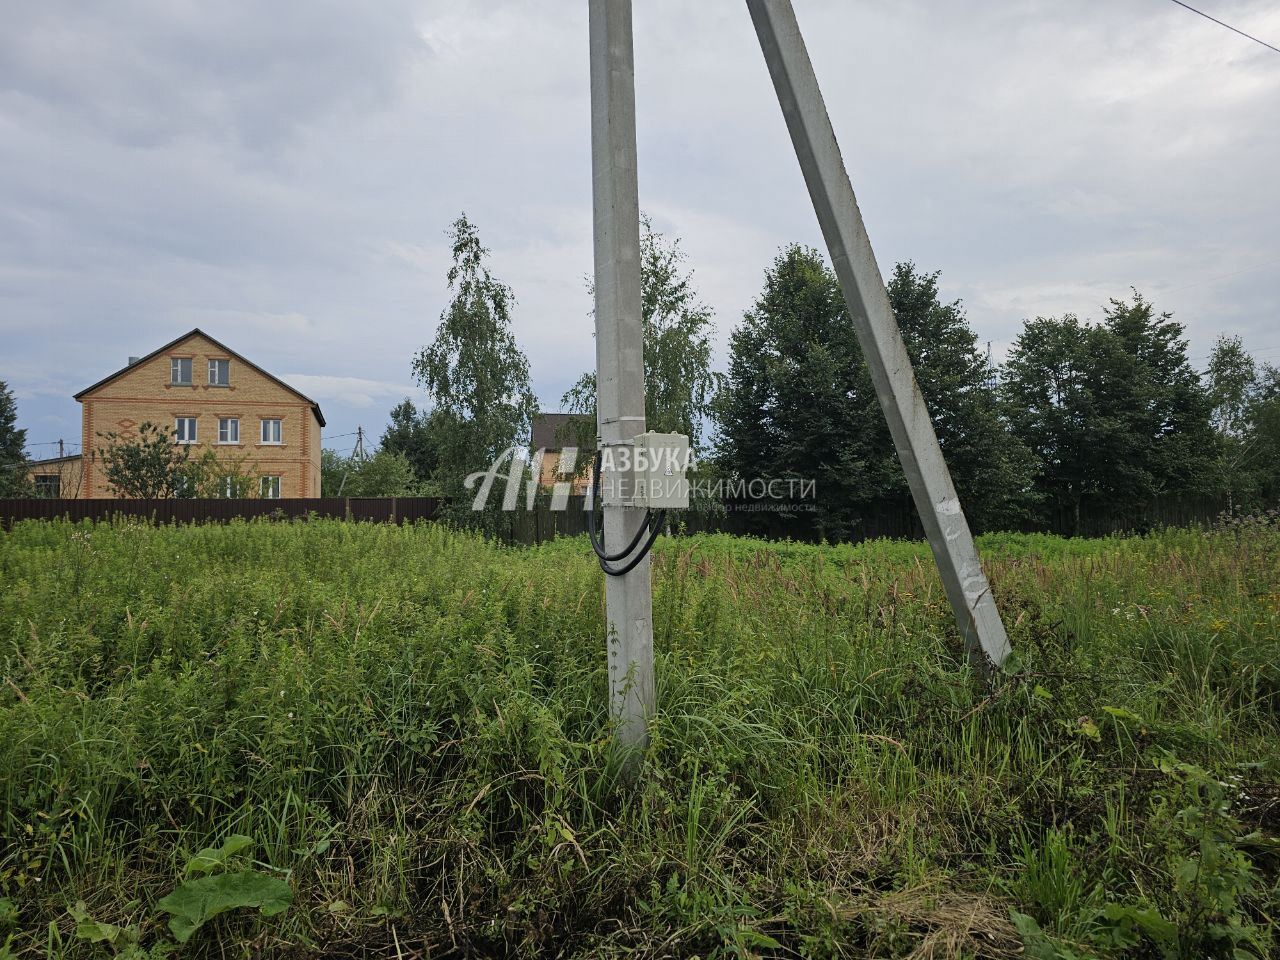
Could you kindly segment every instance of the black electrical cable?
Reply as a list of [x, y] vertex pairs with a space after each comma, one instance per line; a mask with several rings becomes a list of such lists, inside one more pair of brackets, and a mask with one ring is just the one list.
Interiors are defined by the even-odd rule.
[[[664, 514], [660, 511], [646, 541], [629, 562], [620, 568], [611, 567], [601, 560], [601, 568], [608, 576], [622, 576], [629, 572], [641, 562], [649, 552], [661, 530]], [[645, 529], [642, 525], [641, 530]]]
[[603, 562], [612, 562], [623, 559], [634, 550], [649, 530], [650, 514], [646, 515], [645, 522], [641, 525], [628, 545], [619, 552], [612, 554], [606, 553], [601, 533], [593, 511], [589, 518], [588, 525], [594, 551], [599, 559]]
[[[646, 513], [645, 521], [639, 528], [629, 544], [619, 552], [612, 554], [607, 553], [603, 539], [599, 531], [594, 511], [595, 504], [600, 501], [601, 454], [598, 450], [593, 465], [592, 508], [588, 516], [588, 530], [593, 550], [601, 561], [603, 567], [606, 562], [612, 562], [626, 557], [638, 544], [648, 529], [652, 514]], [[659, 515], [659, 526], [663, 516]]]
[[599, 532], [595, 514], [595, 505], [600, 502], [600, 477], [601, 455], [598, 451], [593, 464], [592, 508], [588, 517], [588, 532], [594, 551], [602, 562], [613, 562], [624, 558], [637, 546], [647, 530], [649, 518], [642, 524], [629, 544], [616, 554], [606, 554], [603, 539]]
[[[593, 465], [592, 504], [588, 516], [588, 531], [590, 542], [604, 572], [612, 576], [621, 576], [631, 571], [648, 553], [661, 529], [665, 516], [665, 511], [647, 511], [645, 519], [628, 545], [620, 551], [613, 554], [607, 553], [602, 534], [599, 530], [595, 510], [600, 498], [600, 484], [602, 453], [598, 449]], [[622, 559], [635, 550], [647, 531], [650, 536], [627, 564], [620, 568], [612, 567], [610, 563]]]

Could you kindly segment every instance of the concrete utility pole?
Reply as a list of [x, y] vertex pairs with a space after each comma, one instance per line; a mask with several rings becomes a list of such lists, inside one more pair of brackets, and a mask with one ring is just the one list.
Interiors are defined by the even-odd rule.
[[[626, 443], [646, 430], [642, 340], [642, 310], [631, 0], [590, 0], [589, 10], [595, 302], [598, 432], [602, 447]], [[654, 710], [651, 574], [648, 555], [624, 576], [605, 576], [610, 698], [620, 746], [640, 749], [647, 743], [647, 720]], [[605, 542], [616, 548], [631, 541], [646, 517], [643, 507], [604, 506]], [[601, 479], [608, 484], [607, 461]]]
[[865, 357], [955, 617], [972, 661], [982, 670], [1002, 663], [1010, 651], [1008, 639], [917, 383], [867, 235], [824, 102], [790, 0], [746, 0], [859, 343]]

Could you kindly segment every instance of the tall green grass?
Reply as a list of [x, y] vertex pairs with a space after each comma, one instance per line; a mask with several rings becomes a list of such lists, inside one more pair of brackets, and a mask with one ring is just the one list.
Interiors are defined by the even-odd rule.
[[1271, 929], [1280, 906], [1280, 532], [1265, 528], [1089, 541], [1001, 534], [979, 542], [1017, 652], [1016, 663], [990, 687], [971, 675], [926, 546], [894, 541], [828, 548], [711, 536], [659, 542], [654, 575], [659, 710], [639, 778], [627, 780], [609, 746], [602, 577], [584, 540], [513, 550], [441, 528], [313, 522], [190, 527], [24, 523], [0, 539], [0, 936], [11, 957], [163, 955], [175, 940], [161, 898], [192, 880], [191, 857], [241, 835], [254, 845], [234, 855], [237, 870], [288, 881], [293, 905], [272, 917], [240, 907], [208, 920], [179, 950], [187, 956], [575, 956], [1262, 957], [1277, 948]]

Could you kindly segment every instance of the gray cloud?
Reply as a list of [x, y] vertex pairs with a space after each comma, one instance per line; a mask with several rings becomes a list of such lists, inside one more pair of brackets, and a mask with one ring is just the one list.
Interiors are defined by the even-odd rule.
[[[592, 266], [585, 4], [532, 2], [220, 3], [132, 0], [106, 5], [18, 4], [0, 39], [0, 372], [15, 389], [33, 442], [79, 435], [73, 392], [196, 324], [270, 369], [305, 381], [338, 434], [362, 424], [376, 433], [400, 392], [412, 390], [408, 360], [430, 337], [445, 300], [446, 226], [464, 208], [479, 225], [496, 273], [517, 292], [517, 328], [542, 399], [550, 404], [594, 358], [584, 276]], [[1194, 354], [1202, 356], [1218, 331], [1238, 332], [1267, 359], [1280, 359], [1275, 309], [1280, 237], [1280, 133], [1271, 121], [1280, 92], [1280, 57], [1171, 5], [1135, 0], [1085, 6], [797, 0], [797, 8], [883, 269], [904, 258], [943, 272], [944, 294], [965, 298], [974, 327], [1002, 351], [1028, 316], [1072, 311], [1091, 317], [1133, 283], [1188, 325]], [[782, 242], [820, 240], [754, 37], [740, 2], [635, 4], [641, 199], [659, 228], [681, 237], [703, 297], [717, 310], [720, 344], [759, 290], [761, 274]], [[1280, 9], [1255, 1], [1217, 3], [1211, 12], [1266, 37], [1280, 37]]]
[[180, 0], [129, 0], [102, 6], [59, 2], [20, 5], [9, 12], [0, 56], [11, 90], [18, 98], [55, 111], [63, 119], [89, 128], [104, 140], [147, 149], [183, 139], [213, 143], [230, 142], [250, 150], [270, 149], [285, 143], [296, 130], [327, 116], [384, 102], [396, 90], [402, 61], [425, 52], [413, 39], [411, 5], [393, 1], [360, 7], [332, 0], [303, 4], [209, 4]]

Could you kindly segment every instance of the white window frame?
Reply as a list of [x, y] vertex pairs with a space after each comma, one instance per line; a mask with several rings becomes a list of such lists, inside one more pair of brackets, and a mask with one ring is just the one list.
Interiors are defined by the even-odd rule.
[[238, 417], [219, 417], [218, 436], [218, 444], [239, 444], [240, 428], [240, 422]]
[[[262, 444], [267, 445], [283, 445], [283, 426], [282, 419], [278, 418], [261, 418], [260, 439]], [[275, 425], [274, 433], [275, 435], [274, 439], [269, 438], [268, 427], [269, 423]]]
[[235, 478], [231, 476], [225, 476], [222, 481], [222, 493], [224, 498], [229, 499], [234, 498], [235, 494]]
[[[190, 445], [198, 443], [198, 418], [194, 416], [179, 416], [175, 418], [175, 442], [181, 444]], [[183, 437], [184, 431], [182, 425], [187, 423], [191, 424], [190, 437]]]
[[[171, 360], [171, 385], [182, 386], [189, 386], [193, 385], [193, 360], [190, 358], [174, 357]], [[181, 379], [181, 372], [183, 363], [187, 365], [187, 377], [185, 380]]]
[[268, 475], [260, 477], [260, 497], [263, 499], [281, 499], [281, 485], [282, 477], [274, 475]]
[[[208, 361], [208, 384], [211, 386], [229, 386], [229, 359], [219, 358], [215, 358]], [[220, 380], [216, 378], [216, 371], [220, 368], [219, 365], [226, 365], [226, 380]]]

